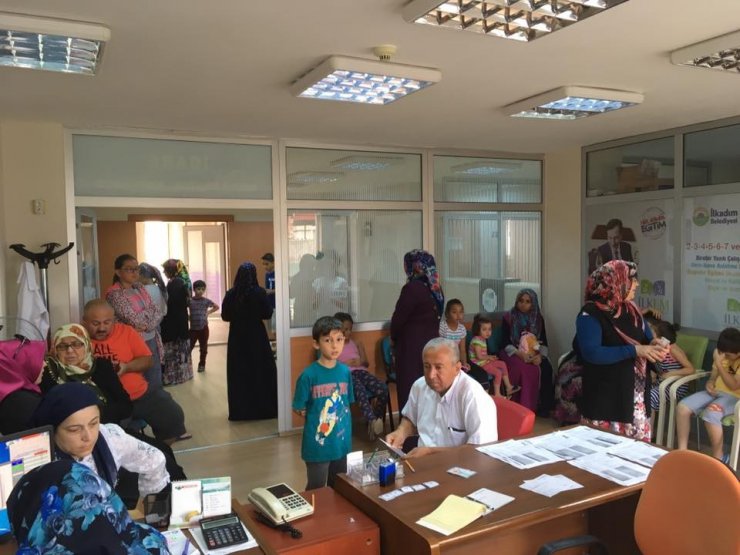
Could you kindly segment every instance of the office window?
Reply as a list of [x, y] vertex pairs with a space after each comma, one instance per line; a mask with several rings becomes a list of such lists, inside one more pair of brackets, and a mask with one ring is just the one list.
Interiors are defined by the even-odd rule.
[[287, 176], [287, 194], [289, 200], [348, 200], [381, 201], [421, 201], [421, 154], [412, 154], [321, 149], [289, 147], [286, 152]]
[[179, 140], [136, 138], [84, 135], [73, 135], [73, 155], [75, 194], [79, 196], [244, 199], [272, 199], [271, 147], [264, 145], [250, 145]]
[[462, 300], [467, 314], [483, 311], [491, 312], [511, 309], [519, 289], [531, 288], [540, 294], [541, 272], [541, 214], [537, 212], [466, 212], [436, 211], [435, 216], [435, 253], [446, 298], [458, 298]]
[[740, 142], [740, 125], [734, 125], [709, 130], [686, 134], [684, 141], [684, 187], [691, 187], [709, 185], [735, 183], [740, 183], [740, 150], [737, 146]]
[[422, 244], [422, 211], [348, 210], [288, 210], [288, 225], [290, 321], [293, 328], [311, 326], [318, 317], [342, 311], [351, 313], [356, 322], [389, 320], [405, 278], [402, 261], [404, 254]]
[[541, 161], [447, 156], [434, 156], [434, 198], [436, 202], [541, 203], [542, 167]]
[[657, 139], [587, 153], [587, 196], [592, 197], [606, 195], [664, 189], [672, 189], [674, 185], [674, 137]]

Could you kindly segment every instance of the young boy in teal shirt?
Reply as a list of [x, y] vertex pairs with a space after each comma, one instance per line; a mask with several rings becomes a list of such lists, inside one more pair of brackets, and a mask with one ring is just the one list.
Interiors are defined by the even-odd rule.
[[307, 467], [307, 481], [306, 490], [321, 488], [327, 485], [333, 486], [337, 473], [346, 472], [346, 456], [351, 450], [351, 426], [350, 403], [354, 402], [350, 368], [337, 360], [343, 350], [344, 338], [341, 322], [332, 317], [326, 316], [318, 319], [312, 329], [313, 345], [319, 352], [318, 360], [305, 368], [297, 380], [292, 407], [295, 412], [305, 418], [302, 440], [301, 456]]

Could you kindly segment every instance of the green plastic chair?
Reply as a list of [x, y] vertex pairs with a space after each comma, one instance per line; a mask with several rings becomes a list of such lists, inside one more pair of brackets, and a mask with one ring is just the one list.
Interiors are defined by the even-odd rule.
[[[677, 393], [679, 386], [685, 383], [693, 382], [709, 374], [702, 369], [708, 345], [708, 337], [692, 335], [678, 332], [676, 343], [685, 353], [696, 371], [695, 375], [670, 378], [662, 381], [659, 388], [660, 402], [658, 414], [655, 444], [663, 445], [663, 432], [665, 428], [666, 416], [668, 421], [665, 445], [672, 449], [675, 439], [675, 409], [677, 402]], [[669, 401], [665, 400], [665, 392], [667, 388], [669, 392]]]

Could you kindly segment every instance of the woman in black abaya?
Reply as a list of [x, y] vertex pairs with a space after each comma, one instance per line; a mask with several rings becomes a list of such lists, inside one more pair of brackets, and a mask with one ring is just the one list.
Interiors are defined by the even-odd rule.
[[258, 284], [255, 265], [246, 261], [239, 268], [232, 288], [228, 290], [223, 300], [221, 312], [222, 319], [230, 323], [229, 330], [227, 354], [227, 383], [229, 414], [229, 420], [255, 420], [277, 418], [277, 374], [275, 362], [263, 320], [270, 320], [273, 310], [265, 292]]

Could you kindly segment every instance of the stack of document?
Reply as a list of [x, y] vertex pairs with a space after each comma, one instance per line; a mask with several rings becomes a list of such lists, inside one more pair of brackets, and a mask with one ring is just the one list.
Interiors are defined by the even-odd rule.
[[555, 475], [543, 474], [536, 478], [531, 480], [525, 480], [519, 487], [548, 497], [552, 497], [560, 492], [575, 489], [582, 488], [582, 485], [561, 474]]
[[478, 447], [477, 450], [501, 461], [511, 465], [519, 469], [527, 469], [551, 463], [560, 462], [562, 459], [546, 449], [540, 447], [529, 440], [510, 440], [504, 442]]
[[650, 469], [640, 465], [625, 460], [607, 453], [598, 453], [569, 461], [567, 462], [572, 465], [607, 479], [620, 485], [627, 486], [635, 485], [643, 482], [647, 479]]
[[449, 495], [434, 511], [418, 520], [417, 524], [421, 525], [438, 532], [446, 536], [450, 535], [471, 523], [488, 512], [487, 506], [481, 503], [455, 495]]

